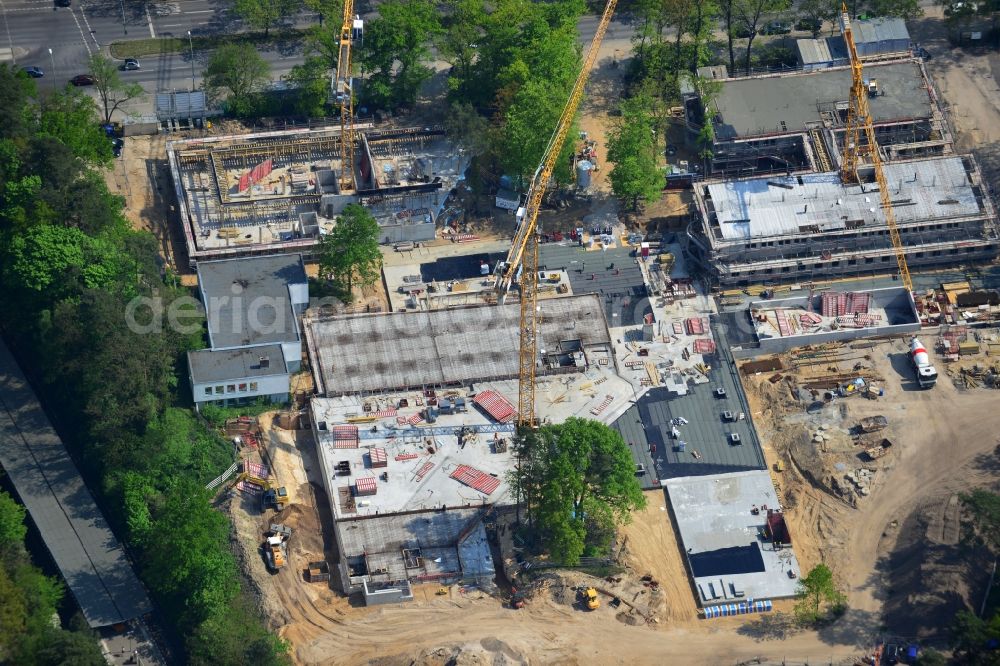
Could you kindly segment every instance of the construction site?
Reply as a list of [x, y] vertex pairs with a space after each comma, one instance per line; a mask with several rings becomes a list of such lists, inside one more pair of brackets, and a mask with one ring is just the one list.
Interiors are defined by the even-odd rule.
[[168, 142], [167, 157], [177, 199], [179, 218], [191, 267], [204, 260], [298, 252], [309, 257], [322, 236], [332, 231], [337, 217], [349, 203], [363, 204], [375, 217], [380, 227], [380, 243], [429, 241], [436, 238], [437, 223], [450, 193], [468, 166], [468, 158], [445, 138], [442, 128], [373, 129], [370, 124], [351, 127], [356, 146], [348, 173], [342, 159], [341, 129], [333, 128], [218, 136]]
[[[911, 267], [931, 269], [993, 260], [1000, 245], [1000, 232], [990, 190], [973, 155], [958, 155], [937, 95], [920, 58], [895, 58], [885, 62], [859, 62], [807, 72], [719, 80], [720, 91], [705, 108], [688, 105], [688, 125], [693, 132], [703, 123], [712, 123], [715, 139], [708, 178], [694, 186], [693, 221], [687, 232], [689, 249], [713, 283], [725, 287], [808, 281], [892, 271], [896, 252], [892, 235], [898, 235]], [[845, 36], [852, 26], [844, 16], [840, 23]], [[895, 217], [890, 231], [886, 216]]]

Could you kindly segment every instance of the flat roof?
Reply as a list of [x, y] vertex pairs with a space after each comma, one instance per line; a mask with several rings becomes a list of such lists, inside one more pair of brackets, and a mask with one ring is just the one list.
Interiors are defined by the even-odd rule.
[[292, 284], [308, 284], [302, 256], [298, 254], [286, 254], [203, 262], [199, 262], [197, 269], [202, 300], [207, 312], [210, 346], [214, 349], [297, 341], [300, 337], [289, 289]]
[[[513, 377], [518, 374], [520, 311], [516, 304], [367, 315], [308, 318], [305, 324], [319, 392], [325, 394], [390, 391], [398, 389]], [[604, 319], [602, 302], [595, 294], [542, 299], [538, 301], [541, 317], [539, 350], [555, 351], [562, 341], [579, 340], [584, 348], [610, 345], [610, 335]]]
[[910, 37], [904, 19], [895, 17], [878, 17], [872, 19], [860, 20], [852, 22], [851, 26], [857, 45], [890, 41], [909, 42]]
[[[247, 348], [222, 350], [201, 350], [188, 352], [188, 362], [193, 381], [199, 383], [245, 378], [261, 377], [288, 374], [280, 344], [274, 344]], [[267, 358], [269, 362], [267, 367], [261, 367], [260, 358]]]
[[642, 273], [635, 258], [631, 256], [634, 248], [628, 246], [589, 251], [573, 242], [542, 244], [539, 253], [540, 267], [547, 270], [565, 269], [573, 294], [597, 293], [604, 303], [605, 317], [610, 327], [631, 326], [642, 323], [644, 315], [652, 311], [650, 302], [645, 299], [647, 292]]
[[[713, 183], [706, 186], [723, 240], [736, 240], [840, 230], [860, 221], [866, 227], [886, 225], [877, 184], [844, 185], [835, 171], [791, 176], [775, 176]], [[917, 221], [979, 215], [982, 210], [961, 157], [940, 158], [883, 164], [883, 170], [890, 188], [897, 222], [903, 224]]]
[[[822, 121], [821, 111], [834, 111], [836, 104], [848, 102], [851, 85], [851, 72], [848, 67], [785, 75], [720, 81], [721, 89], [711, 104], [718, 121], [714, 123], [716, 138], [722, 140], [772, 134], [781, 134], [806, 131], [808, 124]], [[869, 64], [864, 67], [866, 79], [876, 78], [883, 94], [868, 100], [874, 123], [932, 117], [932, 110], [928, 87], [918, 63], [907, 60], [886, 64]]]
[[103, 627], [128, 621], [151, 611], [151, 604], [117, 540], [57, 434], [42, 410], [35, 395], [5, 344], [0, 340], [0, 461], [80, 608], [90, 627]]
[[[335, 519], [366, 517], [407, 511], [470, 507], [513, 502], [506, 475], [513, 461], [511, 452], [495, 445], [496, 441], [512, 437], [513, 426], [491, 427], [497, 425], [467, 399], [467, 412], [455, 414], [440, 414], [433, 426], [416, 419], [412, 425], [406, 421], [423, 412], [423, 399], [420, 391], [392, 396], [392, 405], [405, 396], [409, 404], [368, 422], [358, 423], [357, 448], [338, 448], [345, 445], [340, 427], [365, 414], [362, 398], [355, 396], [328, 398], [314, 397], [311, 403], [318, 449], [330, 474], [327, 484]], [[481, 491], [452, 477], [461, 464], [477, 470], [497, 482]], [[376, 491], [374, 495], [354, 496], [358, 479], [373, 479]], [[517, 405], [516, 394], [510, 395], [504, 390], [513, 383], [479, 387], [479, 391], [489, 388], [501, 394], [513, 405]], [[372, 451], [377, 448], [385, 451], [386, 467], [372, 467]], [[473, 428], [484, 427], [496, 431], [464, 435], [460, 446], [458, 429], [463, 426]], [[353, 510], [344, 504], [340, 493], [355, 497]], [[346, 462], [350, 475], [333, 472], [338, 464]]]
[[842, 36], [813, 39], [797, 39], [796, 44], [800, 60], [803, 64], [830, 63], [841, 60], [845, 60], [849, 57]]
[[[725, 474], [670, 479], [665, 484], [674, 517], [697, 592], [698, 600], [702, 606], [753, 599], [771, 599], [795, 596], [801, 571], [792, 548], [775, 548], [763, 535], [767, 520], [766, 511], [761, 509], [757, 515], [752, 514], [753, 507], [781, 508], [768, 471], [747, 471]], [[739, 598], [732, 593], [734, 589], [743, 593]], [[792, 545], [797, 536], [791, 533]], [[717, 597], [713, 598], [711, 590], [716, 590]]]

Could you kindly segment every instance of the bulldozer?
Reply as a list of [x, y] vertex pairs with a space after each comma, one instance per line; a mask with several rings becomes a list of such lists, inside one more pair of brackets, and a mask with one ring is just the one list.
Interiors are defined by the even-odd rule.
[[588, 587], [584, 593], [584, 602], [588, 610], [597, 610], [600, 606], [600, 602], [597, 590], [592, 587]]
[[279, 487], [267, 487], [262, 496], [262, 510], [272, 507], [277, 511], [282, 511], [285, 507], [288, 501], [288, 494], [285, 486]]

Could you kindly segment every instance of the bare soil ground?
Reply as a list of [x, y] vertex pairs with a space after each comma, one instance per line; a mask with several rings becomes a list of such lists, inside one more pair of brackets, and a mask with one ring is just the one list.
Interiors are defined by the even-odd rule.
[[[838, 400], [813, 417], [804, 415], [809, 400], [795, 400], [785, 380], [773, 384], [764, 375], [746, 380], [754, 418], [772, 463], [781, 458], [789, 466], [778, 481], [789, 508], [787, 513], [796, 553], [805, 570], [820, 561], [827, 563], [846, 587], [850, 609], [844, 618], [824, 632], [824, 641], [873, 634], [881, 625], [909, 637], [937, 636], [958, 609], [979, 604], [988, 575], [981, 553], [959, 541], [958, 509], [955, 492], [992, 482], [998, 465], [994, 451], [1000, 426], [995, 394], [987, 388], [960, 392], [947, 380], [928, 391], [915, 389], [903, 339], [879, 345], [869, 352], [868, 371], [883, 378], [884, 397], [875, 402], [856, 397]], [[861, 417], [875, 414], [887, 415], [891, 426], [876, 435], [889, 437], [895, 444], [889, 455], [867, 464], [844, 431]], [[841, 494], [830, 479], [850, 471], [850, 465], [875, 469], [870, 495]], [[828, 442], [814, 442], [812, 435], [822, 422], [833, 435]]]

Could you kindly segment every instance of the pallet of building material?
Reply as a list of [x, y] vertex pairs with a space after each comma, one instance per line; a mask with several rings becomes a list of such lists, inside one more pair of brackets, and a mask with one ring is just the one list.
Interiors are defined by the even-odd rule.
[[462, 234], [457, 234], [452, 236], [452, 241], [456, 243], [472, 242], [480, 239], [477, 235], [469, 233], [464, 233]]
[[850, 292], [846, 294], [846, 310], [845, 314], [867, 313], [870, 305], [870, 294], [862, 292]]
[[430, 470], [434, 467], [434, 463], [430, 462], [425, 462], [417, 471], [415, 474], [415, 478], [419, 481], [423, 479]]
[[784, 310], [779, 309], [775, 311], [775, 319], [777, 323], [777, 328], [780, 336], [785, 337], [791, 334], [790, 327], [785, 314]]
[[502, 482], [499, 478], [483, 472], [475, 468], [465, 465], [459, 465], [449, 477], [456, 480], [463, 484], [487, 495], [489, 495], [497, 489]]
[[371, 417], [372, 416], [377, 419], [388, 418], [393, 417], [397, 415], [397, 408], [393, 407], [392, 408], [381, 410], [371, 413]]
[[357, 425], [338, 425], [330, 428], [333, 441], [333, 448], [340, 449], [358, 448], [359, 444], [359, 434]]
[[611, 395], [606, 395], [602, 402], [597, 405], [590, 410], [590, 413], [594, 415], [598, 415], [606, 409], [613, 401], [614, 397]]
[[959, 343], [958, 348], [958, 353], [960, 356], [975, 355], [980, 352], [980, 347], [978, 342], [971, 340]]
[[487, 390], [478, 392], [473, 400], [473, 402], [487, 412], [487, 414], [500, 423], [504, 423], [512, 419], [516, 414], [516, 410], [508, 400], [493, 390]]
[[770, 372], [785, 369], [779, 357], [774, 357], [745, 363], [740, 368], [741, 373], [747, 376], [765, 372]]
[[713, 340], [704, 338], [700, 338], [693, 341], [692, 347], [695, 352], [701, 354], [713, 354], [716, 350], [716, 346]]
[[416, 425], [424, 420], [423, 416], [419, 413], [411, 415], [407, 420], [408, 425]]
[[647, 375], [652, 386], [659, 386], [661, 382], [660, 376], [659, 372], [654, 364], [650, 362], [646, 362], [645, 365]]
[[703, 335], [705, 330], [702, 318], [698, 317], [692, 317], [685, 320], [688, 335]]
[[799, 320], [803, 327], [815, 325], [823, 323], [823, 317], [813, 312], [803, 312], [799, 314]]
[[675, 320], [672, 324], [672, 329], [674, 334], [677, 335], [683, 334], [684, 330], [683, 324]]
[[414, 453], [405, 453], [394, 456], [394, 460], [401, 462], [411, 460], [418, 458], [418, 455]]
[[629, 360], [624, 362], [625, 367], [629, 369], [642, 369], [645, 364], [643, 361], [637, 360]]

